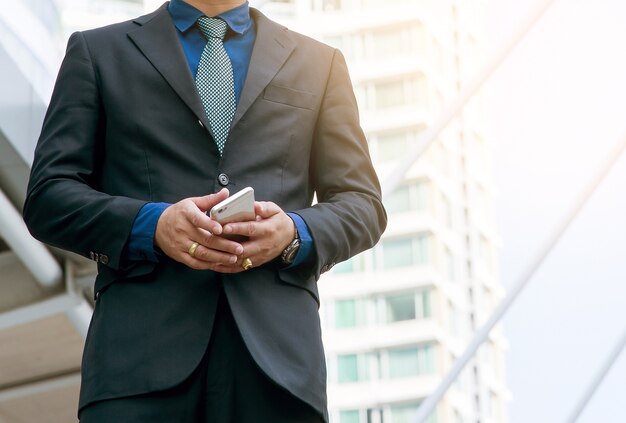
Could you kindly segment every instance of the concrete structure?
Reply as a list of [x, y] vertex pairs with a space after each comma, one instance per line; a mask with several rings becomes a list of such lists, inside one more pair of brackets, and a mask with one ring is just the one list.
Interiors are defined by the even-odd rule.
[[[336, 267], [330, 276], [324, 275], [319, 286], [323, 297], [322, 315], [329, 373], [329, 404], [333, 421], [340, 423], [409, 422], [422, 399], [430, 393], [463, 349], [475, 328], [487, 318], [504, 293], [497, 280], [496, 257], [497, 237], [493, 215], [493, 186], [490, 173], [490, 151], [480, 97], [472, 102], [408, 174], [402, 185], [384, 199], [390, 214], [389, 227], [378, 247]], [[483, 59], [483, 2], [395, 0], [391, 3], [363, 0], [265, 1], [260, 8], [286, 25], [340, 48], [348, 61], [370, 148], [381, 178], [390, 172], [419, 133], [434, 120], [444, 104], [452, 101]], [[506, 401], [509, 395], [504, 384], [503, 350], [507, 345], [498, 329], [429, 420], [440, 423], [479, 422], [506, 422]]]
[[[408, 422], [419, 403], [433, 388], [465, 345], [473, 329], [488, 315], [503, 293], [497, 282], [494, 250], [497, 242], [491, 208], [493, 190], [489, 174], [489, 150], [479, 98], [461, 116], [410, 172], [402, 186], [385, 199], [390, 215], [390, 226], [380, 245], [327, 273], [319, 284], [323, 298], [322, 314], [329, 369], [329, 396], [332, 419], [340, 423]], [[71, 32], [133, 17], [162, 3], [154, 0], [22, 0], [0, 9], [0, 190], [0, 423], [70, 421], [75, 417], [82, 346], [91, 311], [91, 287], [95, 270], [91, 263], [76, 256], [46, 249], [29, 236], [19, 221], [32, 154], [66, 40]], [[396, 0], [384, 3], [367, 0], [290, 0], [256, 3], [268, 14], [292, 27], [340, 47], [348, 59], [371, 150], [381, 177], [388, 173], [420, 131], [431, 123], [445, 102], [453, 98], [481, 58], [481, 2]], [[432, 422], [506, 422], [504, 402], [507, 394], [503, 381], [502, 338], [498, 331], [439, 407]]]
[[30, 166], [46, 108], [51, 94], [67, 36], [63, 29], [63, 14], [58, 2], [50, 0], [21, 0], [5, 4], [0, 9], [0, 138], [0, 423], [43, 422], [53, 423], [75, 421], [78, 398], [80, 362], [84, 342], [92, 310], [92, 286], [95, 275], [95, 266], [83, 258], [60, 251], [52, 251], [31, 237], [21, 218], [21, 209], [24, 201]]

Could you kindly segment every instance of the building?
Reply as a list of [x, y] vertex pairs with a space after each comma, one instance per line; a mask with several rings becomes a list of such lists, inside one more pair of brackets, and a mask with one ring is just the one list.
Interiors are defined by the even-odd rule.
[[[471, 104], [410, 171], [402, 185], [384, 199], [391, 217], [388, 229], [379, 246], [337, 266], [319, 281], [323, 301], [321, 312], [329, 369], [329, 405], [334, 423], [409, 423], [420, 401], [431, 392], [465, 346], [473, 330], [488, 316], [503, 293], [496, 276], [495, 251], [498, 240], [491, 211], [493, 190], [489, 172], [490, 152], [480, 97]], [[70, 421], [75, 417], [79, 380], [80, 357], [92, 307], [93, 264], [75, 255], [47, 249], [30, 239], [19, 218], [32, 154], [67, 36], [73, 31], [127, 19], [159, 6], [156, 0], [20, 0], [0, 9], [0, 192], [0, 412], [0, 423]], [[382, 179], [448, 101], [454, 99], [464, 81], [481, 61], [483, 1], [465, 2], [458, 0], [390, 0], [384, 3], [367, 0], [284, 0], [253, 2], [266, 13], [293, 28], [341, 48], [348, 60], [373, 158]], [[506, 423], [502, 350], [506, 345], [498, 329], [438, 408], [432, 423]]]
[[[421, 400], [432, 392], [465, 347], [473, 332], [488, 316], [504, 293], [498, 282], [495, 259], [498, 240], [493, 213], [493, 185], [490, 173], [490, 152], [481, 97], [475, 99], [410, 170], [399, 188], [383, 198], [390, 216], [388, 229], [377, 247], [337, 266], [320, 280], [323, 324], [329, 374], [329, 406], [334, 423], [410, 423]], [[464, 2], [456, 0], [397, 0], [384, 2], [368, 0], [287, 0], [263, 2], [261, 10], [292, 28], [340, 48], [347, 59], [361, 112], [361, 119], [379, 175], [383, 180], [446, 104], [455, 99], [464, 83], [482, 62], [484, 1]], [[439, 405], [429, 422], [448, 423], [506, 423], [506, 402], [509, 395], [505, 387], [503, 353], [506, 344], [499, 328]]]

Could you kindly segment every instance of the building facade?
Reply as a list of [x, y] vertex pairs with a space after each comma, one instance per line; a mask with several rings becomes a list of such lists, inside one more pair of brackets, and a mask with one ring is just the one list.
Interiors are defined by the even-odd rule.
[[[489, 146], [481, 97], [476, 97], [413, 166], [397, 189], [383, 197], [390, 217], [387, 231], [377, 247], [337, 266], [320, 280], [322, 321], [329, 375], [329, 407], [334, 423], [411, 423], [421, 401], [432, 392], [464, 349], [475, 330], [487, 319], [504, 293], [497, 279], [496, 250], [498, 239], [495, 228]], [[422, 132], [457, 95], [483, 60], [483, 26], [484, 2], [451, 0], [395, 0], [382, 2], [369, 0], [286, 0], [261, 3], [262, 11], [292, 28], [339, 48], [348, 62], [371, 154], [382, 180], [397, 165]], [[499, 328], [483, 347], [428, 420], [433, 423], [506, 423], [506, 402], [509, 395], [505, 387], [503, 351], [506, 345]]]
[[[320, 279], [321, 313], [328, 365], [329, 407], [333, 423], [410, 423], [420, 402], [434, 389], [464, 349], [474, 330], [487, 318], [503, 294], [496, 275], [495, 251], [498, 242], [492, 210], [494, 192], [490, 172], [490, 149], [481, 98], [474, 99], [413, 167], [398, 188], [384, 197], [390, 219], [387, 231], [377, 247], [339, 265]], [[9, 346], [0, 351], [0, 422], [25, 421], [70, 421], [74, 417], [79, 383], [80, 356], [91, 309], [90, 292], [95, 270], [92, 264], [71, 254], [33, 255], [36, 246], [23, 244], [30, 237], [24, 227], [11, 223], [18, 220], [32, 153], [66, 40], [71, 32], [128, 19], [160, 6], [161, 0], [19, 0], [0, 14], [0, 62], [4, 63], [2, 108], [7, 112], [0, 115], [0, 231], [0, 345]], [[304, 0], [258, 1], [251, 3], [285, 25], [340, 48], [348, 61], [370, 150], [382, 180], [396, 166], [423, 131], [456, 96], [481, 62], [484, 43], [482, 26], [483, 1], [439, 0]], [[505, 423], [508, 392], [505, 388], [503, 354], [506, 344], [498, 328], [439, 405], [430, 423]], [[43, 272], [43, 263], [62, 263]], [[22, 16], [18, 26], [13, 16]]]

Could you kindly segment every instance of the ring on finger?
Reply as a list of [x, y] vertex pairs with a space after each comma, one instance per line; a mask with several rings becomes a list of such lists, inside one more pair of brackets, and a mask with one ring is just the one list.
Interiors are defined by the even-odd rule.
[[194, 257], [197, 249], [199, 245], [199, 243], [195, 242], [193, 242], [191, 246], [190, 246], [188, 250], [188, 254], [192, 257]]
[[242, 263], [241, 267], [245, 270], [248, 270], [253, 267], [253, 264], [250, 258], [245, 258]]

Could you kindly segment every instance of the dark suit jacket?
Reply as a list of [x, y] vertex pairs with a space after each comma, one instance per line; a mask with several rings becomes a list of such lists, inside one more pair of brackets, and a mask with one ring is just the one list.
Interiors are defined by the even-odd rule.
[[[275, 24], [253, 8], [251, 12], [257, 24], [257, 36], [247, 77], [225, 149], [220, 159], [174, 26], [165, 5], [155, 12], [131, 21], [72, 35], [36, 150], [24, 213], [25, 219], [33, 235], [47, 243], [100, 261], [96, 283], [97, 300], [84, 351], [80, 407], [97, 400], [139, 394], [171, 387], [189, 375], [203, 355], [209, 340], [220, 278], [247, 347], [263, 371], [282, 386], [326, 415], [326, 371], [320, 332], [317, 278], [334, 264], [375, 245], [387, 224], [378, 182], [370, 160], [346, 66], [341, 52]], [[314, 239], [315, 259], [309, 264], [286, 270], [275, 262], [234, 276], [192, 270], [165, 257], [158, 263], [144, 262], [126, 263], [123, 252], [135, 217], [145, 202], [171, 202], [220, 190], [219, 174], [228, 174], [231, 193], [252, 185], [257, 199], [275, 202], [286, 211], [296, 211], [306, 222]], [[314, 193], [319, 203], [311, 206]]]

